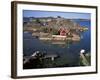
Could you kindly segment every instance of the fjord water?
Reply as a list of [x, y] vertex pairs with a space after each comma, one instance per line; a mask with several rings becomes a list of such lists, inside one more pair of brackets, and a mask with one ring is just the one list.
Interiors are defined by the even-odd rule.
[[42, 51], [42, 52], [46, 51], [48, 53], [53, 53], [51, 52], [56, 53], [61, 56], [59, 57], [61, 58], [56, 59], [56, 62], [58, 66], [61, 65], [68, 66], [72, 67], [70, 66], [79, 66], [79, 60], [80, 54], [80, 50], [83, 49], [87, 52], [84, 53], [90, 53], [91, 49], [91, 31], [90, 27], [91, 25], [90, 20], [86, 21], [75, 20], [75, 22], [76, 22], [82, 26], [86, 26], [88, 29], [87, 31], [83, 32], [80, 33], [81, 39], [79, 42], [69, 42], [64, 45], [56, 45], [48, 43], [48, 44], [41, 41], [36, 38], [34, 38], [30, 35], [32, 34], [28, 32], [24, 32], [23, 35], [23, 53], [26, 57], [27, 54], [27, 56], [31, 55], [36, 51]]

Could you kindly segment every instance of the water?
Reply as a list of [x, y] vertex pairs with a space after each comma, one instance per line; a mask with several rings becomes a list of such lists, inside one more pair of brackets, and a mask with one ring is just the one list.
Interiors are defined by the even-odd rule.
[[24, 33], [23, 40], [24, 47], [23, 49], [24, 55], [31, 55], [33, 52], [38, 51], [43, 51], [52, 52], [56, 53], [60, 55], [60, 58], [56, 60], [56, 64], [57, 63], [60, 65], [69, 64], [67, 65], [74, 66], [78, 66], [79, 62], [79, 54], [81, 49], [85, 49], [86, 51], [86, 53], [90, 53], [91, 49], [90, 51], [90, 45], [91, 47], [90, 42], [91, 44], [90, 40], [91, 42], [90, 38], [91, 40], [90, 33], [91, 32], [90, 29], [91, 24], [90, 26], [90, 21], [84, 21], [76, 20], [76, 22], [80, 24], [82, 26], [84, 26], [88, 27], [88, 31], [83, 32], [80, 34], [82, 37], [82, 39], [78, 42], [74, 42], [67, 44], [63, 45], [65, 46], [60, 46], [56, 45], [43, 43], [43, 42], [37, 39], [32, 37], [31, 34], [32, 33]]

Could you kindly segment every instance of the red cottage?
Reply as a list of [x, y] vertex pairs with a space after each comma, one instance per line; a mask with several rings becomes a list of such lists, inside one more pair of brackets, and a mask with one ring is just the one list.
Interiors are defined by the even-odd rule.
[[60, 35], [62, 36], [66, 36], [66, 35], [69, 31], [68, 30], [64, 28], [60, 28], [59, 31]]

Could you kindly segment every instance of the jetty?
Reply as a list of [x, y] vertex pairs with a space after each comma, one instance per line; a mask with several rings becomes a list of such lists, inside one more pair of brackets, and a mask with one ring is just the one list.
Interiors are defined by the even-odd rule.
[[80, 41], [81, 38], [77, 35], [73, 35], [73, 37], [70, 37], [58, 35], [53, 35], [50, 37], [39, 37], [39, 40], [50, 41], [66, 41], [70, 40], [71, 41]]
[[49, 54], [46, 54], [44, 58], [45, 59], [51, 59], [51, 61], [54, 61], [56, 57], [57, 58], [60, 56], [56, 54], [51, 54], [53, 53]]
[[31, 61], [29, 60], [33, 60], [38, 58], [41, 59], [51, 59], [51, 61], [54, 61], [57, 57], [58, 59], [59, 55], [55, 53], [45, 53], [38, 51], [34, 52], [31, 56], [24, 56], [23, 61], [24, 61], [23, 64], [25, 64], [29, 62]]

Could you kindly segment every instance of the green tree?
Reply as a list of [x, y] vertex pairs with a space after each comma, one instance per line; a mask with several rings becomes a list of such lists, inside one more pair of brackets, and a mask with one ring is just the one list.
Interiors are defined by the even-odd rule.
[[52, 32], [53, 35], [59, 35], [59, 33], [57, 29], [53, 29]]

